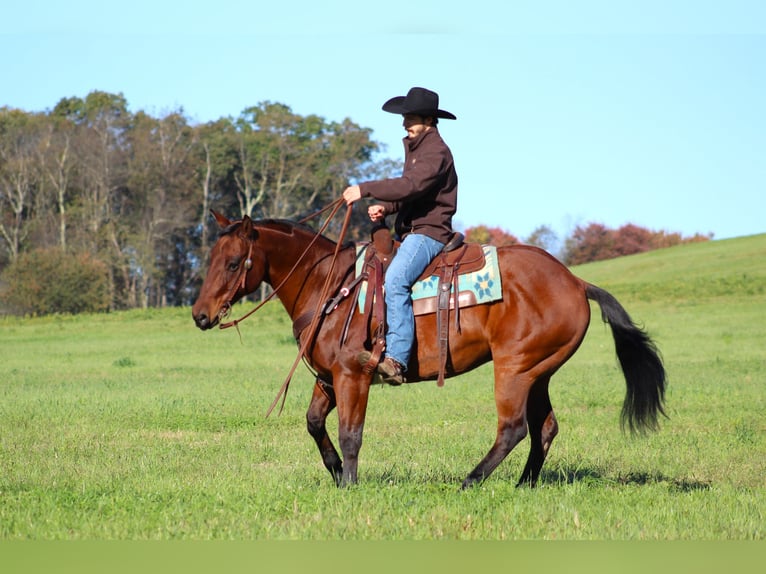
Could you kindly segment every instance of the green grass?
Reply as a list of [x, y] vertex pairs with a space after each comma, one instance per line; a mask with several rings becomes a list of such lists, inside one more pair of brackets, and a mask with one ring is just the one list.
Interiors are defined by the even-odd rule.
[[[527, 456], [528, 442], [523, 442], [484, 484], [462, 493], [457, 487], [494, 441], [495, 418], [490, 364], [438, 388], [433, 384], [372, 388], [358, 486], [336, 489], [304, 427], [312, 380], [305, 369], [298, 369], [282, 416], [264, 417], [296, 354], [289, 321], [279, 305], [270, 305], [241, 325], [242, 343], [233, 330], [202, 333], [194, 328], [188, 309], [135, 311], [103, 315], [0, 320], [0, 539], [219, 539], [300, 540], [719, 539], [765, 539], [766, 443], [764, 429], [766, 366], [766, 235], [675, 248], [577, 268], [578, 275], [614, 292], [635, 319], [645, 324], [661, 348], [669, 374], [668, 415], [659, 433], [635, 439], [619, 431], [619, 411], [625, 391], [610, 335], [596, 312], [584, 345], [552, 381], [551, 396], [561, 426], [536, 489], [514, 488]], [[335, 415], [329, 419], [331, 437], [336, 435]]]

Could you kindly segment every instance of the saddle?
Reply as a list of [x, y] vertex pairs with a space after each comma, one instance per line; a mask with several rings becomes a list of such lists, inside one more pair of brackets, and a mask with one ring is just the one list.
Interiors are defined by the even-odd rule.
[[[419, 280], [438, 279], [437, 296], [419, 300], [412, 306], [416, 315], [436, 313], [439, 348], [439, 369], [437, 385], [443, 387], [449, 354], [449, 322], [450, 310], [454, 309], [456, 330], [460, 332], [459, 308], [468, 304], [476, 304], [470, 297], [461, 297], [458, 288], [458, 280], [460, 275], [481, 270], [485, 264], [485, 256], [481, 244], [464, 242], [463, 233], [456, 232], [440, 252], [422, 273]], [[370, 327], [374, 319], [379, 323], [372, 339], [372, 353], [369, 361], [362, 369], [371, 374], [375, 369], [385, 348], [385, 305], [382, 291], [385, 271], [388, 267], [398, 246], [385, 226], [373, 228], [362, 275], [366, 275], [367, 285], [364, 314], [368, 319]]]

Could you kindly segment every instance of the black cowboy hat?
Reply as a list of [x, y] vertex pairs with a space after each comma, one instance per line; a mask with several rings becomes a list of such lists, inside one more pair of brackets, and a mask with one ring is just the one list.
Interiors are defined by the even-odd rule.
[[414, 87], [409, 90], [406, 96], [398, 96], [390, 99], [382, 105], [382, 110], [396, 114], [413, 114], [427, 117], [429, 116], [453, 120], [457, 117], [449, 112], [438, 109], [439, 103], [439, 97], [437, 93], [420, 87]]

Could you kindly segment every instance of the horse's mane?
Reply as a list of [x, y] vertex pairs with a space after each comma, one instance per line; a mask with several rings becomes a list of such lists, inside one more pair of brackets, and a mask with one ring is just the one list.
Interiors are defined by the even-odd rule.
[[[255, 228], [265, 227], [283, 234], [290, 236], [294, 236], [296, 231], [308, 234], [312, 237], [318, 233], [315, 229], [304, 223], [285, 219], [271, 218], [252, 220]], [[242, 219], [230, 222], [230, 225], [223, 229], [220, 234], [221, 236], [230, 234], [240, 227]], [[337, 243], [322, 234], [321, 238], [333, 245]], [[345, 242], [343, 246], [344, 248], [354, 244], [351, 242]]]

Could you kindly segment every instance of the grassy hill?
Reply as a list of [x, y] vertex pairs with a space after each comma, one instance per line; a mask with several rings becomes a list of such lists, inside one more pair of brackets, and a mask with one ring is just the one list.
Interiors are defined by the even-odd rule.
[[720, 297], [732, 299], [766, 294], [766, 233], [747, 237], [683, 245], [611, 260], [576, 266], [572, 270], [578, 275], [591, 282], [612, 290], [615, 295], [640, 299], [644, 301], [672, 302], [707, 300]]
[[[551, 381], [551, 397], [562, 430], [552, 447], [537, 490], [514, 488], [529, 449], [525, 440], [484, 484], [461, 494], [457, 487], [494, 441], [495, 413], [491, 364], [446, 383], [441, 390], [431, 383], [372, 389], [357, 487], [336, 490], [304, 428], [312, 380], [306, 369], [298, 370], [282, 416], [263, 417], [296, 354], [288, 318], [278, 304], [270, 305], [241, 325], [242, 341], [233, 330], [202, 333], [193, 327], [189, 309], [155, 309], [86, 316], [0, 320], [0, 539], [350, 539], [354, 540], [431, 539], [765, 539], [766, 403], [766, 235], [683, 246], [574, 268], [576, 274], [613, 292], [658, 343], [668, 371], [667, 419], [659, 432], [646, 437], [627, 437], [619, 432], [619, 411], [625, 391], [610, 335], [596, 312], [583, 346]], [[333, 437], [338, 424], [331, 415], [328, 426]]]

